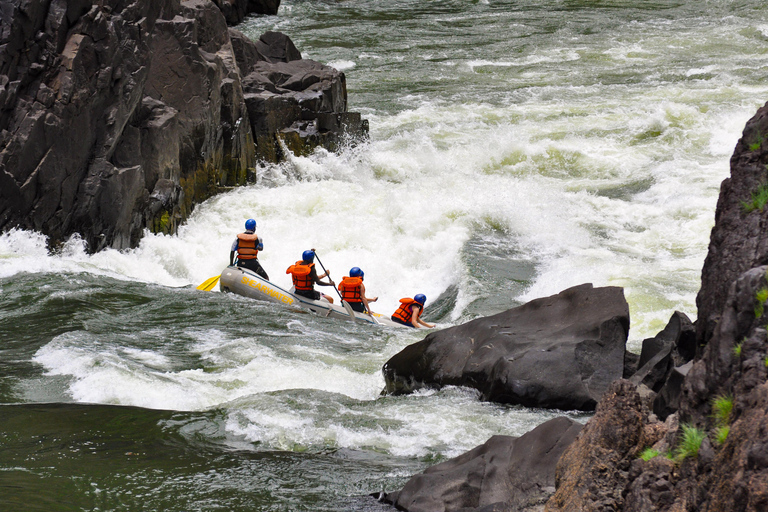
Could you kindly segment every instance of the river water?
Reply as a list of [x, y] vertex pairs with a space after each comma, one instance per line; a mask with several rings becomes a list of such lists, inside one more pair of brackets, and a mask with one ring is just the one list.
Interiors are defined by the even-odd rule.
[[376, 312], [392, 313], [400, 297], [423, 293], [429, 297], [426, 318], [445, 328], [586, 282], [623, 287], [632, 312], [629, 348], [638, 352], [642, 339], [658, 333], [676, 309], [696, 317], [695, 299], [721, 181], [729, 174], [729, 159], [745, 123], [768, 98], [768, 1], [636, 1], [283, 0], [278, 15], [250, 18], [239, 28], [254, 39], [268, 29], [287, 33], [304, 55], [346, 72], [350, 107], [370, 121], [371, 141], [336, 155], [323, 152], [258, 169], [258, 183], [218, 196], [201, 205], [176, 236], [147, 235], [137, 250], [89, 255], [77, 238], [48, 255], [43, 235], [19, 230], [0, 235], [0, 506], [4, 511], [389, 511], [366, 495], [398, 488], [413, 474], [482, 443], [495, 434], [519, 435], [562, 413], [584, 422], [587, 417], [574, 412], [537, 410], [482, 403], [471, 389], [452, 388], [402, 397], [381, 397], [383, 362], [426, 333], [340, 323], [269, 304], [194, 288], [227, 265], [230, 243], [248, 217], [255, 218], [266, 249], [259, 257], [275, 283], [289, 285], [283, 270], [311, 246], [337, 280], [353, 266], [363, 267]]

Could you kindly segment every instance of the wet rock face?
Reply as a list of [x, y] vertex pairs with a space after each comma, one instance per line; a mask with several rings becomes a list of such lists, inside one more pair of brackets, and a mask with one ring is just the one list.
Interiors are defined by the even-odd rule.
[[747, 122], [741, 138], [737, 144], [730, 162], [731, 176], [723, 181], [715, 215], [715, 225], [712, 230], [709, 248], [702, 272], [702, 285], [697, 297], [698, 318], [697, 323], [697, 337], [700, 345], [705, 345], [711, 339], [724, 306], [730, 286], [742, 273], [754, 267], [768, 264], [768, 207], [755, 200], [761, 191], [768, 192], [768, 142], [765, 137], [768, 132], [768, 104], [758, 110], [755, 116]]
[[535, 407], [556, 408], [566, 410], [592, 410], [611, 382], [622, 377], [624, 369], [624, 355], [629, 326], [629, 311], [621, 288], [613, 287], [595, 288], [589, 283], [563, 291], [557, 295], [532, 301], [524, 305], [493, 316], [478, 319], [459, 326], [432, 333], [421, 342], [411, 345], [391, 358], [383, 368], [387, 392], [395, 394], [410, 392], [421, 387], [438, 387], [446, 385], [468, 386], [480, 390], [486, 400]]
[[315, 61], [302, 58], [300, 53], [284, 34], [266, 31], [255, 43], [233, 30], [232, 36], [240, 69], [243, 76], [243, 90], [256, 145], [257, 158], [264, 161], [278, 162], [283, 159], [286, 149], [295, 155], [306, 156], [320, 146], [334, 152], [347, 144], [367, 138], [368, 126], [358, 113], [347, 112], [347, 100], [346, 79], [344, 73]]
[[78, 232], [92, 253], [106, 247], [121, 249], [136, 246], [145, 229], [172, 234], [197, 205], [223, 188], [245, 184], [258, 159], [279, 162], [287, 148], [304, 155], [321, 146], [334, 150], [349, 138], [365, 137], [368, 127], [358, 114], [346, 113], [346, 87], [343, 73], [304, 59], [286, 35], [270, 31], [254, 43], [227, 26], [222, 10], [209, 0], [138, 0], [126, 3], [119, 0], [51, 0], [36, 2], [13, 0], [0, 3], [0, 229], [24, 228], [43, 232], [53, 246]]
[[41, 231], [55, 242], [79, 232], [93, 252], [105, 247], [124, 248], [136, 245], [145, 226], [170, 233], [191, 211], [193, 204], [213, 195], [218, 184], [244, 182], [247, 168], [256, 162], [248, 123], [240, 121], [247, 113], [223, 17], [213, 4], [201, 0], [183, 2], [142, 0], [128, 4], [116, 0], [96, 3], [55, 1], [4, 3], [2, 52], [0, 130], [0, 228], [19, 227]]

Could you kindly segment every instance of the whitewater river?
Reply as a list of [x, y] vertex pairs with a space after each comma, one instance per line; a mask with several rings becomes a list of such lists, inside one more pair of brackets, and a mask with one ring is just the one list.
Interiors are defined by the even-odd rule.
[[495, 434], [520, 435], [560, 413], [585, 422], [585, 414], [483, 404], [472, 390], [454, 388], [402, 397], [382, 397], [382, 364], [426, 333], [340, 323], [269, 304], [194, 288], [227, 265], [231, 241], [248, 217], [255, 218], [266, 248], [259, 258], [275, 283], [289, 286], [285, 268], [312, 246], [337, 280], [354, 265], [363, 268], [375, 311], [390, 314], [400, 297], [423, 293], [428, 297], [427, 319], [445, 328], [586, 282], [623, 287], [631, 312], [630, 350], [661, 330], [676, 309], [696, 318], [695, 300], [721, 181], [729, 174], [729, 159], [745, 123], [768, 98], [768, 1], [646, 1], [374, 0], [318, 1], [283, 0], [277, 16], [251, 18], [239, 28], [254, 39], [267, 29], [287, 33], [304, 55], [346, 72], [350, 107], [370, 121], [371, 141], [337, 155], [321, 153], [258, 169], [258, 182], [202, 203], [176, 236], [146, 236], [137, 250], [90, 255], [73, 239], [56, 254], [48, 254], [42, 234], [16, 231], [0, 235], [0, 507], [5, 511], [391, 511], [366, 495], [398, 488], [413, 474], [482, 443]]

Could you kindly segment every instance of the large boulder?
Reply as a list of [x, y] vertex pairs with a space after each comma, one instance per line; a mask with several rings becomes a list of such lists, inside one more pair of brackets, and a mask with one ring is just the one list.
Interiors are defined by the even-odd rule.
[[407, 347], [387, 361], [383, 369], [387, 393], [397, 394], [411, 392], [422, 387], [453, 385], [473, 387], [481, 391], [484, 399], [497, 402], [569, 410], [592, 410], [611, 382], [622, 377], [626, 342], [629, 328], [629, 311], [621, 288], [613, 287], [594, 288], [591, 284], [584, 284], [564, 291], [554, 296], [537, 299], [524, 305], [493, 316], [477, 319], [462, 325], [429, 334], [424, 340]]
[[519, 438], [500, 435], [493, 436], [485, 443], [455, 458], [436, 465], [411, 478], [400, 491], [386, 494], [379, 499], [408, 512], [457, 511], [467, 512], [482, 511], [532, 510], [542, 505], [554, 491], [555, 479], [555, 467], [560, 456], [576, 437], [582, 427], [579, 423], [564, 417], [557, 417], [539, 426]]
[[768, 230], [768, 208], [758, 198], [762, 192], [763, 198], [768, 197], [768, 177], [765, 172], [768, 161], [768, 143], [765, 138], [768, 133], [768, 104], [758, 110], [754, 117], [747, 122], [741, 138], [738, 142], [730, 161], [731, 174], [722, 183], [715, 216], [715, 225], [712, 230], [708, 252], [702, 271], [702, 284], [696, 300], [698, 310], [697, 335], [700, 346], [708, 343], [715, 331], [731, 285], [740, 275], [751, 268], [768, 264], [768, 239], [765, 235]]

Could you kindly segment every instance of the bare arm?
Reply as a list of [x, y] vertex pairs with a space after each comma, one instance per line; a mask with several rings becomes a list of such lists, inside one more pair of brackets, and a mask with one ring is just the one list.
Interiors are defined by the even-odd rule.
[[414, 327], [419, 328], [419, 324], [425, 327], [430, 328], [436, 327], [434, 324], [430, 324], [424, 321], [420, 317], [422, 310], [422, 308], [417, 306], [412, 306], [417, 309], [413, 310], [412, 323]]
[[376, 302], [378, 298], [378, 297], [371, 298], [367, 298], [365, 294], [365, 288], [364, 284], [361, 284], [361, 298], [365, 308], [369, 313], [372, 313], [371, 309], [369, 305], [369, 302]]

